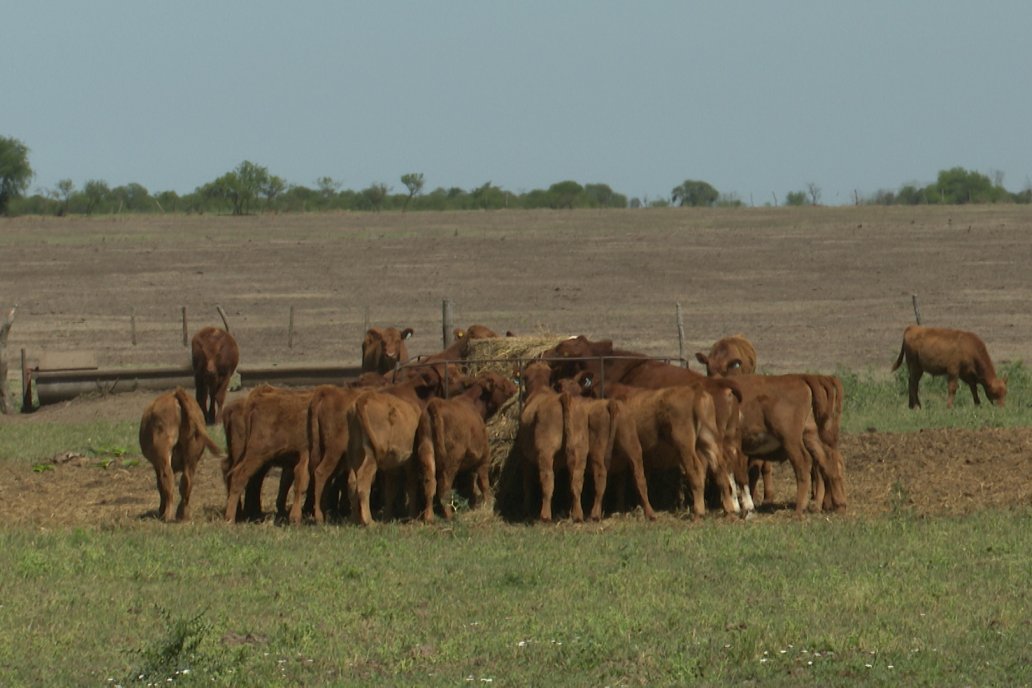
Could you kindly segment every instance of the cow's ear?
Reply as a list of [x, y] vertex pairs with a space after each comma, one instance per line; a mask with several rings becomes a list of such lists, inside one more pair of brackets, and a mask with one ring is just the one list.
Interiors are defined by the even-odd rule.
[[401, 333], [401, 338], [404, 340], [411, 338], [415, 331], [411, 328], [405, 328]]
[[695, 357], [697, 361], [704, 365], [708, 366], [708, 356], [701, 352], [696, 352]]

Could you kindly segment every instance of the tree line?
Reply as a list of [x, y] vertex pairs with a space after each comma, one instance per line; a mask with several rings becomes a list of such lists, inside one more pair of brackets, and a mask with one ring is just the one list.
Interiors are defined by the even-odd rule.
[[[221, 213], [244, 215], [259, 212], [486, 210], [513, 208], [533, 209], [680, 207], [738, 207], [746, 204], [733, 193], [722, 193], [706, 181], [689, 179], [674, 187], [669, 195], [652, 198], [629, 198], [603, 183], [582, 184], [568, 179], [541, 189], [515, 193], [488, 182], [471, 189], [438, 187], [426, 192], [423, 173], [403, 173], [399, 190], [379, 181], [359, 190], [343, 189], [343, 184], [327, 176], [317, 179], [313, 187], [290, 184], [263, 166], [244, 160], [237, 167], [183, 195], [171, 190], [153, 193], [137, 182], [113, 187], [103, 180], [91, 179], [78, 186], [70, 179], [61, 179], [54, 187], [27, 194], [33, 175], [27, 146], [16, 139], [0, 136], [0, 215], [42, 215], [140, 213]], [[855, 193], [855, 204], [903, 205], [1032, 202], [1032, 186], [1014, 194], [1002, 187], [1002, 174], [991, 180], [987, 175], [957, 167], [939, 172], [937, 181], [924, 187], [909, 183], [894, 191], [882, 190], [864, 198]], [[792, 206], [821, 205], [821, 188], [812, 182], [804, 189], [787, 193], [780, 204]], [[779, 205], [779, 199], [774, 195], [764, 205]]]

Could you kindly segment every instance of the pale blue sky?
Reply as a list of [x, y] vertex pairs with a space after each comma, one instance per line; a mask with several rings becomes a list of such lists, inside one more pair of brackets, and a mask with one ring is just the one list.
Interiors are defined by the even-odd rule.
[[545, 187], [557, 181], [602, 182], [631, 197], [664, 197], [684, 179], [702, 179], [757, 206], [814, 181], [828, 204], [850, 203], [854, 189], [864, 194], [910, 182], [931, 183], [939, 170], [958, 165], [988, 174], [999, 170], [1011, 192], [1026, 188], [1032, 179], [1032, 2], [870, 1], [605, 2], [601, 0], [400, 2], [134, 1], [0, 1], [0, 133], [28, 144], [37, 188], [53, 187], [61, 178], [142, 184], [150, 190], [188, 192], [248, 159], [295, 184], [311, 185], [326, 175], [355, 190], [381, 181], [400, 191], [404, 172], [424, 172], [427, 191], [438, 186], [472, 188], [488, 181], [515, 192]]

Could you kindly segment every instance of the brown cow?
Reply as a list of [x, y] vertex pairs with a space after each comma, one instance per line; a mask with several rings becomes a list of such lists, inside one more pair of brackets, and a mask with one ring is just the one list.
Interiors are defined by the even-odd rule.
[[174, 472], [181, 472], [180, 491], [180, 502], [175, 513], [175, 519], [180, 521], [189, 520], [189, 502], [196, 467], [206, 448], [216, 456], [221, 456], [220, 450], [207, 434], [204, 419], [199, 406], [181, 387], [160, 395], [149, 404], [142, 415], [139, 433], [141, 451], [154, 467], [160, 500], [158, 514], [164, 521], [171, 521], [173, 517]]
[[[836, 447], [841, 399], [840, 388], [826, 376], [806, 375], [784, 375], [774, 376], [742, 375], [735, 378], [743, 396], [741, 407], [742, 418], [741, 431], [743, 452], [751, 459], [788, 460], [794, 470], [796, 481], [795, 509], [797, 513], [804, 512], [809, 502], [814, 470], [820, 473], [816, 482], [818, 493], [817, 507], [844, 508], [846, 504], [843, 460]], [[826, 483], [828, 490], [827, 496], [821, 493]], [[825, 440], [834, 440], [826, 445]]]
[[[752, 511], [754, 506], [748, 488], [748, 472], [746, 460], [740, 449], [739, 412], [740, 393], [732, 381], [721, 379], [711, 379], [691, 370], [652, 359], [639, 353], [615, 349], [611, 340], [592, 342], [582, 335], [564, 341], [541, 355], [541, 359], [550, 361], [557, 377], [570, 377], [581, 371], [591, 372], [597, 382], [595, 394], [609, 397], [609, 385], [614, 382], [641, 388], [656, 389], [673, 386], [697, 386], [713, 397], [723, 470], [713, 477], [723, 493], [727, 472], [733, 473], [737, 485], [743, 487], [742, 506], [746, 512]], [[735, 499], [737, 495], [733, 486], [729, 486]]]
[[[370, 498], [372, 485], [378, 471], [397, 472], [403, 469], [407, 477], [410, 511], [417, 505], [416, 480], [423, 480], [423, 521], [431, 521], [433, 517], [433, 502], [436, 487], [434, 457], [428, 418], [424, 412], [427, 401], [442, 392], [442, 381], [432, 369], [427, 369], [406, 382], [396, 384], [383, 390], [366, 390], [361, 393], [347, 411], [349, 442], [346, 459], [348, 471], [348, 485], [352, 517], [360, 525], [369, 525], [372, 521]], [[394, 502], [390, 488], [386, 497], [387, 514]], [[388, 479], [388, 488], [393, 484]]]
[[[453, 331], [453, 336], [456, 341], [464, 338], [468, 340], [499, 338], [500, 335], [490, 328], [479, 324], [475, 324], [464, 330], [456, 327]], [[515, 334], [511, 331], [506, 331], [505, 337], [515, 337]]]
[[650, 501], [645, 477], [641, 444], [638, 438], [635, 420], [624, 402], [616, 399], [595, 399], [590, 396], [593, 383], [591, 372], [581, 372], [574, 378], [568, 378], [558, 381], [558, 391], [576, 395], [588, 414], [588, 463], [591, 469], [594, 486], [594, 499], [589, 517], [595, 522], [602, 518], [602, 504], [610, 476], [623, 476], [630, 470], [646, 518], [654, 521], [656, 517]]
[[540, 521], [551, 522], [556, 468], [566, 468], [570, 475], [571, 516], [576, 523], [584, 520], [581, 499], [588, 447], [587, 426], [587, 408], [574, 402], [576, 397], [567, 392], [557, 393], [550, 385], [551, 370], [547, 363], [537, 362], [528, 365], [523, 373], [526, 395], [520, 419], [516, 442], [523, 460], [524, 474], [524, 498], [525, 510], [529, 515], [535, 476], [540, 484], [542, 496]]
[[909, 372], [909, 408], [922, 407], [918, 395], [919, 382], [924, 372], [934, 375], [946, 375], [948, 388], [947, 407], [952, 408], [959, 378], [969, 386], [975, 405], [981, 404], [976, 386], [981, 384], [990, 401], [1001, 407], [1004, 406], [1007, 391], [1005, 379], [998, 378], [984, 343], [975, 333], [960, 330], [912, 325], [905, 328], [901, 350], [891, 370], [897, 370], [905, 358]]
[[240, 412], [245, 429], [244, 441], [236, 462], [225, 468], [224, 477], [227, 488], [226, 521], [234, 522], [241, 496], [252, 478], [274, 462], [285, 462], [292, 475], [294, 498], [289, 515], [290, 522], [297, 525], [301, 520], [301, 512], [309, 480], [307, 422], [308, 406], [314, 393], [313, 389], [291, 390], [263, 385], [252, 390], [248, 395]]
[[214, 327], [205, 327], [198, 331], [192, 339], [192, 365], [197, 403], [204, 413], [207, 424], [213, 424], [219, 420], [230, 381], [239, 363], [239, 348], [234, 338], [227, 331]]
[[[292, 481], [293, 456], [287, 455], [273, 460], [262, 467], [248, 480], [243, 499], [243, 504], [238, 504], [238, 518], [251, 521], [260, 521], [263, 516], [261, 501], [261, 494], [264, 480], [269, 470], [275, 466], [282, 469], [276, 504], [276, 513], [279, 518], [287, 518], [286, 501]], [[221, 461], [221, 470], [224, 481], [228, 478], [230, 471], [240, 460], [248, 434], [248, 420], [249, 414], [245, 413], [247, 397], [241, 397], [226, 404], [222, 412], [222, 421], [226, 442], [226, 454]]]
[[[705, 366], [708, 377], [732, 377], [736, 375], [749, 375], [755, 373], [757, 357], [755, 347], [744, 335], [736, 334], [719, 340], [712, 345], [708, 354], [701, 352], [695, 354], [697, 360]], [[749, 461], [749, 498], [756, 498], [755, 488], [760, 475], [762, 474], [764, 493], [764, 503], [769, 504], [773, 502], [773, 485], [772, 464], [758, 459]]]
[[386, 375], [397, 367], [406, 363], [409, 358], [405, 343], [414, 333], [413, 328], [406, 328], [402, 330], [392, 327], [385, 328], [373, 327], [366, 331], [362, 344], [362, 370], [368, 372], [375, 372]]
[[713, 377], [724, 377], [739, 374], [754, 374], [756, 367], [756, 352], [754, 346], [742, 335], [739, 334], [723, 338], [714, 343], [707, 355], [699, 351], [694, 355], [698, 361], [706, 366], [707, 375]]
[[492, 372], [485, 372], [466, 381], [467, 388], [462, 394], [448, 399], [434, 398], [428, 402], [426, 412], [429, 417], [437, 479], [436, 494], [445, 518], [452, 518], [451, 492], [455, 479], [460, 472], [473, 472], [483, 501], [488, 501], [491, 496], [489, 477], [490, 451], [487, 434], [486, 422], [508, 398], [516, 393], [516, 386], [508, 377]]

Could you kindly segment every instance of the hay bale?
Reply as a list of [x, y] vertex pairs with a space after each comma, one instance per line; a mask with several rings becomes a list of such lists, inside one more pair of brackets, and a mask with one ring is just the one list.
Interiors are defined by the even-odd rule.
[[509, 375], [520, 362], [539, 357], [544, 352], [564, 341], [568, 337], [551, 334], [544, 334], [535, 336], [504, 337], [468, 340], [466, 351], [467, 368], [472, 376], [482, 371], [491, 371]]

